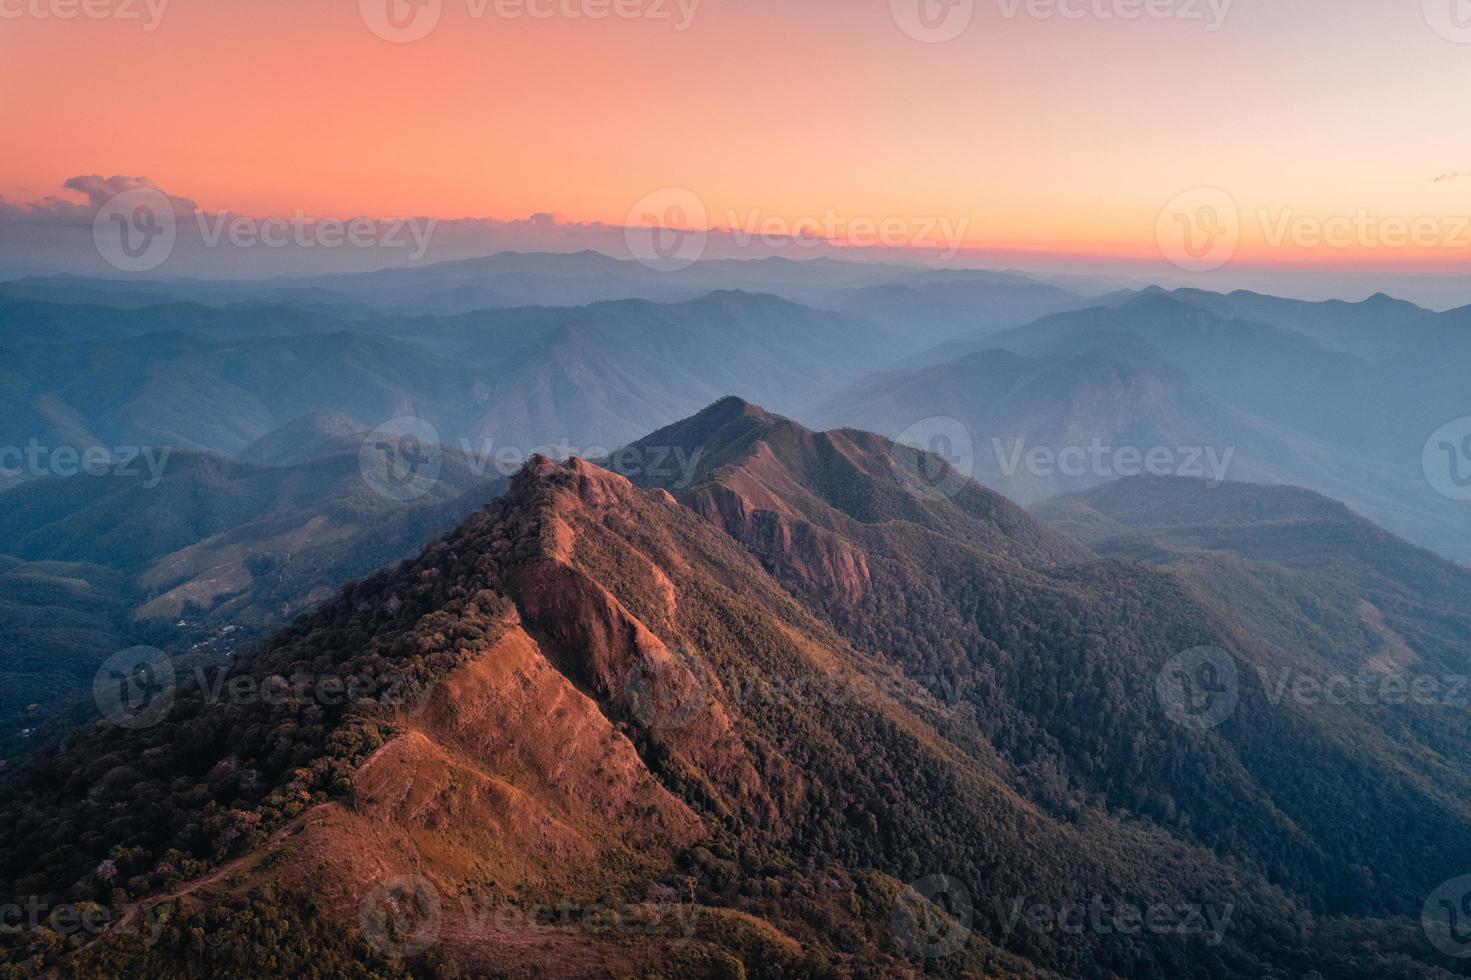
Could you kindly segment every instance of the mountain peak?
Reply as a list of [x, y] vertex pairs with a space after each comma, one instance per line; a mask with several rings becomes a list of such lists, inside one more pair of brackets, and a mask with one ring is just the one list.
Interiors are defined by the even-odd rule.
[[565, 491], [583, 505], [600, 508], [626, 500], [630, 494], [639, 492], [626, 477], [580, 457], [574, 456], [560, 462], [538, 452], [532, 455], [512, 480], [509, 498], [518, 504], [530, 501], [549, 501], [552, 510], [556, 510], [555, 495]]
[[708, 419], [746, 417], [770, 422], [774, 417], [763, 408], [738, 396], [732, 395], [723, 397], [695, 415], [693, 419], [710, 418]]
[[1169, 292], [1159, 287], [1152, 287], [1142, 291], [1130, 299], [1123, 305], [1122, 309], [1129, 310], [1149, 309], [1153, 310], [1166, 309], [1199, 312], [1198, 308], [1191, 307]]

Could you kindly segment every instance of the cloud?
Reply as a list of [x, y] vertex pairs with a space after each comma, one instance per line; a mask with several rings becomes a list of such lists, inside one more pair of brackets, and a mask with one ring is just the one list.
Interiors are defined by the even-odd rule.
[[[15, 203], [0, 198], [0, 221], [31, 225], [61, 225], [65, 226], [90, 225], [98, 209], [114, 196], [129, 190], [147, 188], [166, 193], [148, 178], [117, 175], [107, 177], [91, 174], [70, 177], [63, 184], [64, 189], [87, 199], [83, 202], [57, 196], [49, 196], [37, 202]], [[167, 194], [179, 214], [187, 214], [198, 210], [197, 203], [190, 199]]]
[[[111, 275], [117, 272], [98, 254], [92, 227], [99, 208], [115, 195], [144, 187], [168, 195], [177, 217], [177, 244], [158, 276], [254, 278], [368, 270], [408, 264], [415, 252], [408, 248], [306, 247], [294, 242], [285, 247], [236, 247], [229, 232], [233, 221], [258, 226], [266, 221], [351, 222], [367, 218], [394, 241], [404, 241], [403, 227], [410, 223], [429, 229], [419, 261], [432, 262], [473, 258], [505, 251], [532, 252], [594, 251], [617, 258], [631, 258], [627, 229], [616, 223], [572, 221], [550, 209], [512, 220], [470, 216], [437, 219], [408, 215], [305, 214], [296, 207], [277, 215], [202, 210], [192, 199], [172, 195], [145, 176], [76, 175], [65, 180], [61, 192], [38, 201], [13, 202], [0, 198], [0, 269], [51, 270]], [[710, 227], [703, 255], [706, 259], [748, 259], [780, 255], [798, 259], [829, 257], [849, 258], [914, 257], [912, 250], [847, 248], [817, 228], [798, 223], [785, 235], [757, 233], [754, 212], [749, 227]]]
[[[144, 188], [162, 191], [153, 181], [145, 177], [130, 177], [118, 175], [104, 178], [98, 174], [71, 177], [63, 183], [65, 188], [82, 194], [87, 197], [89, 206], [94, 212], [114, 197], [129, 190]], [[196, 202], [190, 199], [168, 195], [175, 208], [187, 212], [198, 210]]]
[[[31, 201], [0, 200], [0, 268], [69, 271], [109, 275], [116, 271], [102, 263], [91, 234], [97, 211], [115, 195], [143, 187], [161, 192], [173, 203], [178, 221], [178, 243], [161, 275], [252, 277], [354, 271], [404, 264], [412, 249], [300, 248], [237, 248], [229, 245], [228, 222], [292, 219], [303, 212], [293, 209], [280, 215], [249, 215], [201, 209], [192, 199], [171, 194], [148, 177], [91, 173], [66, 178], [59, 193]], [[592, 249], [615, 254], [626, 249], [622, 226], [568, 221], [555, 211], [542, 211], [516, 220], [464, 217], [436, 221], [420, 216], [383, 216], [315, 213], [305, 218], [309, 223], [329, 219], [344, 223], [368, 217], [382, 230], [411, 221], [434, 228], [426, 262], [476, 257], [504, 250], [565, 252]], [[226, 243], [218, 247], [207, 247], [207, 241]]]

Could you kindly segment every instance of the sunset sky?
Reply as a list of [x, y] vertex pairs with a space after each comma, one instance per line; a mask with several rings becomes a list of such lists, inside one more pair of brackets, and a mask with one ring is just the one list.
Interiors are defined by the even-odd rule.
[[[633, 203], [659, 187], [689, 187], [706, 203], [712, 225], [755, 212], [789, 221], [830, 212], [848, 218], [933, 217], [965, 222], [966, 248], [1159, 258], [1155, 226], [1166, 203], [1193, 187], [1223, 188], [1243, 211], [1243, 260], [1471, 271], [1471, 230], [1460, 231], [1460, 246], [1271, 248], [1254, 215], [1436, 219], [1454, 239], [1456, 218], [1471, 213], [1471, 132], [1464, 121], [1471, 84], [1471, 45], [1442, 36], [1418, 0], [1235, 0], [1216, 31], [1208, 0], [1177, 0], [1175, 18], [1036, 18], [1007, 0], [978, 0], [972, 23], [955, 41], [922, 44], [902, 31], [890, 0], [701, 0], [684, 32], [676, 0], [622, 0], [669, 17], [516, 19], [471, 16], [469, 0], [445, 0], [439, 25], [420, 41], [392, 44], [371, 32], [355, 0], [171, 0], [152, 32], [145, 0], [129, 0], [140, 19], [36, 16], [68, 0], [0, 0], [0, 125], [5, 135], [0, 194], [11, 205], [63, 194], [62, 182], [78, 174], [142, 176], [204, 208], [251, 214], [416, 215], [513, 219], [550, 211], [569, 221], [623, 224]], [[1130, 0], [1074, 0], [1079, 10], [1116, 10]], [[575, 10], [599, 0], [554, 0]]]

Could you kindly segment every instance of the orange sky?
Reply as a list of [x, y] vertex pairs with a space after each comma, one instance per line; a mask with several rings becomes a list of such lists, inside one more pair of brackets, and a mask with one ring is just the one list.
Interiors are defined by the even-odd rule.
[[[356, 0], [170, 0], [154, 32], [132, 19], [38, 19], [30, 9], [67, 0], [0, 0], [0, 124], [5, 134], [0, 194], [13, 203], [58, 193], [66, 177], [87, 173], [140, 175], [207, 208], [251, 214], [415, 214], [517, 218], [548, 210], [572, 220], [623, 223], [632, 204], [656, 187], [688, 186], [706, 202], [714, 225], [753, 211], [790, 220], [832, 212], [848, 218], [939, 217], [965, 222], [968, 246], [1158, 257], [1154, 231], [1161, 209], [1180, 192], [1202, 185], [1226, 189], [1243, 212], [1242, 260], [1347, 264], [1366, 258], [1471, 270], [1471, 229], [1455, 244], [1410, 248], [1271, 247], [1256, 215], [1439, 220], [1452, 241], [1457, 216], [1471, 214], [1471, 177], [1434, 183], [1437, 174], [1471, 168], [1464, 95], [1471, 90], [1471, 47], [1438, 37], [1417, 2], [1234, 0], [1218, 32], [1199, 21], [1007, 18], [1008, 0], [980, 0], [970, 29], [948, 44], [917, 43], [897, 27], [888, 0], [702, 0], [687, 32], [658, 19], [470, 18], [468, 0], [446, 0], [438, 28], [417, 43], [389, 44], [366, 28]], [[675, 0], [627, 0], [634, 5], [660, 3], [679, 18]]]

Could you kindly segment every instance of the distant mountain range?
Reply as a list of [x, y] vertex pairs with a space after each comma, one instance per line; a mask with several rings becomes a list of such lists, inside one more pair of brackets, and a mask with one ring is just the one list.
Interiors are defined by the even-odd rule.
[[1425, 477], [1421, 451], [1432, 434], [1450, 420], [1471, 416], [1471, 310], [1436, 314], [1381, 296], [1357, 304], [1304, 303], [1244, 293], [1220, 294], [1152, 289], [1111, 299], [1104, 305], [1053, 314], [1022, 327], [950, 341], [910, 359], [911, 367], [861, 380], [803, 415], [819, 425], [854, 425], [896, 436], [933, 417], [953, 418], [969, 428], [978, 478], [1027, 502], [1144, 470], [1136, 461], [1124, 472], [1087, 464], [1084, 475], [1061, 476], [1054, 465], [1040, 478], [1027, 467], [998, 473], [995, 445], [1045, 450], [1050, 458], [1100, 443], [1144, 455], [1153, 449], [1212, 448], [1220, 458], [1233, 451], [1227, 478], [1298, 484], [1326, 493], [1409, 539], [1458, 560], [1471, 559], [1471, 526], [1464, 521], [1463, 503], [1440, 496]]
[[[145, 446], [175, 446], [233, 455], [290, 421], [315, 412], [339, 413], [375, 426], [398, 416], [418, 416], [431, 424], [447, 446], [533, 449], [566, 439], [583, 448], [618, 446], [732, 391], [794, 410], [889, 361], [903, 345], [898, 337], [853, 315], [811, 309], [769, 296], [724, 291], [676, 305], [631, 301], [485, 312], [452, 317], [379, 318], [352, 323], [288, 307], [259, 311], [188, 306], [126, 310], [0, 300], [0, 412], [0, 445]], [[248, 336], [243, 323], [253, 323], [264, 335]]]
[[[1221, 407], [1195, 387], [1191, 379], [1131, 335], [1119, 333], [1086, 352], [1040, 353], [1029, 356], [999, 349], [983, 351], [932, 367], [876, 375], [846, 390], [808, 413], [819, 426], [846, 425], [895, 435], [931, 416], [963, 421], [969, 445], [953, 449], [955, 464], [979, 481], [1024, 504], [1143, 471], [1150, 450], [1167, 454], [1148, 464], [1169, 473], [1184, 472], [1216, 479], [1271, 481], [1305, 477], [1310, 471], [1300, 452], [1236, 412]], [[1137, 459], [1116, 458], [1117, 449], [1136, 446]]]
[[[214, 306], [283, 305], [312, 309], [407, 315], [451, 315], [489, 309], [534, 306], [580, 306], [596, 302], [640, 299], [655, 302], [678, 302], [725, 290], [760, 292], [827, 309], [850, 309], [867, 298], [901, 294], [891, 310], [902, 319], [915, 323], [914, 311], [902, 303], [902, 291], [912, 290], [929, 304], [929, 312], [945, 309], [962, 332], [983, 324], [1024, 322], [1110, 288], [1067, 279], [1060, 287], [1019, 273], [937, 269], [896, 263], [847, 262], [826, 258], [799, 261], [776, 257], [748, 260], [706, 260], [680, 271], [655, 270], [630, 259], [617, 259], [591, 250], [571, 253], [504, 252], [485, 257], [364, 273], [251, 281], [143, 280], [114, 281], [73, 276], [31, 276], [0, 283], [0, 297], [130, 308], [182, 302]], [[952, 335], [942, 330], [936, 340]]]

